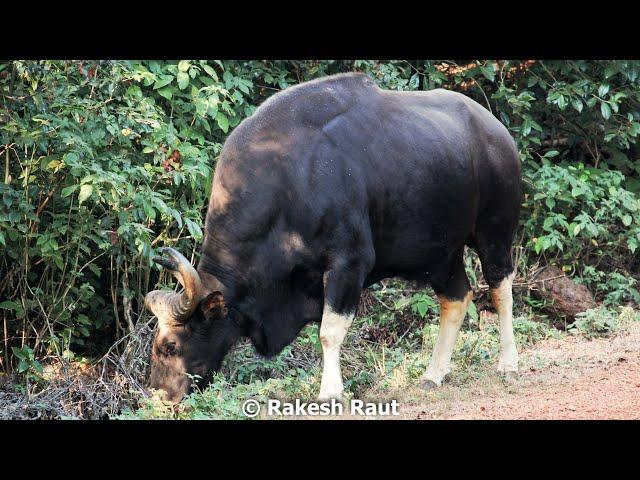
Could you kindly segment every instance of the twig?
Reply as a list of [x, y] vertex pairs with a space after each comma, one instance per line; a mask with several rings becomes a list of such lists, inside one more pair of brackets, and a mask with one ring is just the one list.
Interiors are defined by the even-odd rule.
[[391, 311], [395, 311], [396, 309], [392, 307], [389, 306], [380, 299], [375, 295], [372, 296], [381, 304], [386, 308]]
[[[516, 282], [512, 283], [512, 287], [529, 287], [538, 283], [542, 283], [560, 278], [566, 277], [566, 273], [562, 275], [559, 275], [554, 277], [550, 277], [542, 280], [538, 280], [534, 279], [530, 281], [522, 282]], [[477, 284], [477, 290], [486, 291], [490, 289], [489, 284]]]
[[397, 339], [396, 344], [399, 344], [404, 337], [411, 331], [416, 320], [414, 318], [407, 329], [402, 335], [402, 336]]

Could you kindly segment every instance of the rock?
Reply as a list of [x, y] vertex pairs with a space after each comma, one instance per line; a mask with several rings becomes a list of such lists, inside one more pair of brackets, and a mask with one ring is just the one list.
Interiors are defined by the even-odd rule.
[[594, 298], [590, 291], [583, 285], [577, 284], [564, 274], [564, 272], [555, 266], [546, 266], [535, 274], [532, 283], [532, 293], [538, 298], [545, 300], [547, 304], [544, 309], [550, 314], [558, 318], [551, 318], [554, 324], [572, 323], [575, 319], [576, 314], [577, 314], [596, 307], [596, 303]]

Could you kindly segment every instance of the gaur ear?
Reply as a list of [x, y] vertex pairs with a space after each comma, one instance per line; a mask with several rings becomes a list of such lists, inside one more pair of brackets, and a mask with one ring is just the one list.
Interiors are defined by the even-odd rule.
[[228, 311], [225, 305], [224, 298], [221, 292], [215, 291], [201, 300], [199, 308], [200, 308], [205, 318], [212, 320], [222, 318], [226, 316]]

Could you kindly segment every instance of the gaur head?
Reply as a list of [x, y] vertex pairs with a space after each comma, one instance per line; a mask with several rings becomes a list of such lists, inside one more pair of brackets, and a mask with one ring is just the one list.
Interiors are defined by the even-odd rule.
[[154, 290], [145, 295], [145, 306], [158, 318], [158, 326], [151, 353], [149, 387], [160, 391], [160, 396], [164, 399], [173, 402], [179, 402], [189, 391], [194, 381], [188, 375], [196, 375], [200, 377], [197, 383], [206, 385], [211, 379], [212, 375], [219, 368], [225, 354], [240, 335], [239, 328], [229, 315], [222, 295], [219, 291], [205, 293], [199, 274], [186, 258], [174, 249], [166, 248], [163, 252], [167, 257], [155, 257], [154, 260], [172, 273], [184, 288], [182, 293]]

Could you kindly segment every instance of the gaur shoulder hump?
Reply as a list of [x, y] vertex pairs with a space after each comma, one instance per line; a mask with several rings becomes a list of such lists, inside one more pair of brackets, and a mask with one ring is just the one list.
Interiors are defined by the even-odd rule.
[[250, 138], [267, 130], [272, 131], [289, 131], [293, 127], [301, 127], [320, 128], [329, 121], [348, 110], [358, 103], [358, 99], [364, 97], [371, 98], [371, 93], [380, 90], [373, 80], [365, 74], [358, 72], [349, 72], [323, 77], [291, 86], [275, 94], [262, 103], [256, 110], [252, 116], [244, 120], [232, 133], [228, 139], [227, 144], [231, 144], [240, 138], [246, 141]]
[[288, 104], [292, 102], [298, 102], [312, 96], [323, 95], [331, 96], [340, 95], [346, 96], [350, 94], [356, 94], [361, 93], [363, 88], [378, 88], [376, 84], [366, 74], [359, 72], [349, 72], [319, 78], [291, 86], [275, 94], [265, 101], [259, 108], [256, 113], [263, 111], [276, 104]]

